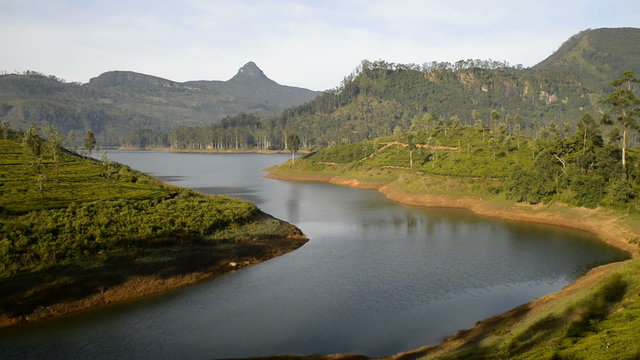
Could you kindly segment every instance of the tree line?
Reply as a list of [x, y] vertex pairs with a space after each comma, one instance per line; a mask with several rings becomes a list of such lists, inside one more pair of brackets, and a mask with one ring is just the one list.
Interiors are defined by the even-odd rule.
[[[546, 137], [548, 132], [565, 131], [567, 127], [576, 127], [576, 121], [584, 111], [599, 112], [604, 105], [593, 102], [592, 96], [586, 96], [590, 91], [569, 78], [559, 77], [555, 78], [499, 62], [474, 60], [464, 60], [455, 64], [437, 63], [429, 67], [365, 61], [336, 88], [325, 92], [311, 102], [285, 110], [277, 115], [263, 118], [245, 113], [224, 118], [220, 123], [207, 126], [177, 128], [167, 133], [166, 140], [159, 131], [153, 136], [156, 146], [167, 146], [184, 149], [285, 149], [286, 133], [293, 132], [299, 136], [304, 148], [319, 148], [372, 139], [391, 134], [398, 127], [403, 131], [408, 131], [425, 116], [434, 117], [445, 123], [456, 117], [461, 125], [475, 125], [479, 120], [489, 125], [493, 122], [492, 113], [499, 112], [501, 121], [511, 133], [517, 121], [523, 135]], [[149, 133], [137, 132], [126, 140], [125, 145], [148, 144]]]

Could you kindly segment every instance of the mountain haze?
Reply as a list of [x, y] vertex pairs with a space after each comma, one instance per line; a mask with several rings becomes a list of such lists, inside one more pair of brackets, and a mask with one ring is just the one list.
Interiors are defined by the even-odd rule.
[[184, 83], [184, 85], [193, 86], [229, 94], [238, 97], [250, 98], [257, 103], [282, 110], [281, 109], [302, 104], [311, 100], [321, 93], [319, 92], [297, 87], [281, 85], [267, 77], [261, 69], [253, 62], [249, 62], [238, 70], [237, 74], [228, 81], [191, 81]]
[[222, 117], [245, 112], [271, 115], [288, 107], [299, 105], [315, 98], [321, 92], [281, 85], [268, 78], [255, 63], [249, 62], [241, 68], [235, 76], [227, 81], [199, 81], [177, 82], [159, 77], [128, 71], [110, 71], [93, 78], [86, 84], [66, 83], [54, 77], [31, 72], [21, 75], [14, 74], [0, 75], [0, 120], [8, 120], [15, 128], [25, 128], [30, 122], [43, 126], [54, 125], [65, 134], [71, 130], [82, 133], [87, 129], [94, 130], [103, 144], [119, 144], [123, 138], [138, 130], [166, 131], [174, 127], [203, 125], [217, 122]]
[[[630, 69], [640, 74], [640, 29], [634, 28], [584, 30], [571, 37], [545, 60], [529, 69], [489, 60], [461, 60], [455, 63], [395, 64], [381, 60], [373, 62], [365, 60], [334, 89], [322, 93], [281, 85], [270, 79], [252, 61], [246, 64], [228, 81], [190, 81], [181, 83], [138, 73], [116, 71], [103, 74], [83, 85], [62, 83], [49, 77], [28, 75], [0, 75], [0, 121], [6, 119], [24, 128], [29, 122], [54, 125], [64, 130], [90, 128], [100, 135], [103, 143], [126, 144], [137, 146], [156, 145], [198, 149], [215, 148], [258, 148], [283, 149], [284, 134], [291, 132], [299, 134], [304, 147], [322, 147], [371, 139], [414, 128], [429, 114], [436, 123], [458, 122], [469, 125], [481, 122], [487, 126], [497, 121], [510, 129], [517, 120], [524, 133], [534, 136], [540, 131], [569, 131], [587, 111], [597, 118], [605, 110], [600, 102], [611, 90], [608, 83]], [[496, 120], [490, 114], [495, 111], [499, 115]], [[223, 116], [224, 125], [218, 125]]]

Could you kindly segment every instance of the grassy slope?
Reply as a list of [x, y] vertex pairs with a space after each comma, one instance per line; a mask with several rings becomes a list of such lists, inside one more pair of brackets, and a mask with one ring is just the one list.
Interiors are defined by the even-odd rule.
[[[0, 299], [0, 326], [12, 325], [21, 321], [52, 317], [116, 301], [121, 301], [163, 291], [226, 272], [240, 266], [258, 262], [294, 249], [307, 241], [296, 227], [266, 215], [249, 202], [224, 196], [209, 196], [172, 186], [118, 164], [101, 162], [64, 152], [56, 168], [49, 152], [44, 157], [46, 179], [43, 203], [38, 190], [34, 169], [26, 166], [20, 144], [11, 140], [0, 140], [0, 286], [3, 290]], [[229, 266], [229, 262], [236, 262], [238, 266]]]
[[[508, 146], [496, 147], [496, 154], [482, 140], [482, 133], [468, 127], [453, 136], [436, 133], [430, 140], [424, 132], [416, 135], [416, 143], [429, 144], [413, 152], [414, 168], [409, 170], [409, 154], [405, 135], [326, 149], [274, 169], [270, 176], [291, 179], [328, 181], [339, 184], [377, 188], [390, 198], [418, 205], [467, 207], [486, 215], [561, 224], [591, 230], [601, 235], [610, 230], [613, 244], [624, 235], [627, 242], [640, 234], [640, 216], [616, 210], [573, 208], [560, 204], [530, 206], [506, 200], [499, 191], [502, 180], [514, 164], [528, 165], [532, 162], [536, 143], [521, 137], [519, 149], [517, 139], [512, 140]], [[640, 261], [636, 258], [622, 263], [612, 264], [592, 270], [587, 276], [559, 293], [552, 294], [522, 307], [479, 323], [476, 327], [468, 331], [462, 331], [439, 345], [399, 356], [399, 358], [478, 359], [634, 359], [640, 357], [640, 345], [636, 340], [640, 322]], [[633, 252], [637, 254], [637, 245], [619, 242]], [[587, 227], [593, 219], [594, 228]]]
[[[88, 158], [84, 158], [68, 152], [63, 152], [57, 170], [50, 153], [45, 154], [44, 161], [47, 179], [44, 205], [42, 205], [35, 179], [34, 170], [26, 166], [21, 145], [17, 142], [12, 140], [0, 140], [0, 163], [2, 167], [0, 173], [1, 185], [0, 202], [7, 212], [19, 214], [34, 210], [61, 208], [68, 206], [71, 202], [84, 203], [93, 201], [127, 199], [164, 199], [177, 195], [179, 189], [162, 185], [159, 181], [129, 169], [125, 166], [114, 164], [105, 164]], [[107, 173], [111, 174], [112, 180], [105, 177]]]

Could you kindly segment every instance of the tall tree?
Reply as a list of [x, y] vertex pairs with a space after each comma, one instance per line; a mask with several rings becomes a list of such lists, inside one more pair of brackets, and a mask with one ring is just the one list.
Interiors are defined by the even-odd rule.
[[297, 134], [293, 133], [289, 133], [287, 136], [287, 147], [290, 152], [291, 152], [292, 156], [292, 161], [294, 165], [295, 163], [295, 155], [299, 149], [300, 147], [301, 142]]
[[55, 172], [56, 182], [59, 183], [59, 169], [60, 159], [62, 152], [62, 147], [64, 144], [64, 138], [55, 127], [49, 126], [46, 131], [46, 134], [48, 138], [47, 143], [50, 152], [52, 156], [52, 161], [54, 168]]
[[610, 125], [614, 125], [621, 131], [621, 145], [622, 153], [621, 158], [623, 170], [626, 172], [626, 151], [629, 132], [638, 128], [638, 121], [640, 118], [640, 99], [637, 98], [632, 87], [636, 83], [640, 82], [632, 71], [627, 71], [622, 74], [620, 78], [612, 81], [610, 85], [617, 89], [602, 102], [610, 106], [610, 111], [603, 116], [603, 123]]
[[595, 120], [589, 113], [585, 113], [582, 118], [578, 121], [577, 126], [577, 130], [576, 135], [580, 135], [582, 142], [582, 153], [585, 153], [587, 149], [587, 141], [590, 140], [594, 141], [593, 139], [597, 136], [599, 136], [599, 131], [598, 124]]
[[490, 113], [491, 125], [492, 129], [490, 129], [494, 132], [496, 131], [500, 120], [500, 115], [498, 111], [494, 109], [492, 109]]
[[515, 134], [517, 141], [517, 146], [519, 150], [520, 148], [520, 139], [522, 127], [522, 120], [519, 114], [514, 117], [515, 125]]
[[90, 155], [95, 148], [96, 142], [94, 134], [91, 130], [87, 130], [86, 135], [84, 141], [84, 149], [89, 152]]
[[9, 139], [9, 135], [10, 131], [9, 122], [6, 120], [4, 120], [0, 122], [0, 131], [2, 139], [7, 140]]
[[474, 126], [482, 130], [482, 137], [483, 143], [485, 140], [485, 126], [484, 122], [481, 118], [480, 114], [477, 110], [473, 110], [472, 113], [472, 117], [474, 124]]
[[42, 139], [38, 134], [35, 126], [31, 125], [29, 129], [25, 133], [22, 142], [23, 150], [23, 154], [25, 157], [25, 162], [34, 173], [36, 181], [42, 204], [44, 205], [44, 194], [46, 177], [44, 173], [43, 154], [43, 143]]
[[67, 138], [67, 140], [71, 143], [72, 149], [74, 153], [77, 153], [78, 147], [77, 143], [76, 142], [76, 134], [74, 130], [70, 130], [68, 133]]
[[38, 135], [36, 127], [33, 125], [25, 132], [22, 143], [24, 152], [31, 160], [40, 160], [42, 156], [43, 149], [43, 145], [42, 138]]
[[413, 151], [415, 151], [416, 147], [416, 145], [414, 139], [414, 135], [412, 134], [408, 134], [407, 137], [407, 142], [410, 158], [410, 167], [412, 170], [413, 166]]

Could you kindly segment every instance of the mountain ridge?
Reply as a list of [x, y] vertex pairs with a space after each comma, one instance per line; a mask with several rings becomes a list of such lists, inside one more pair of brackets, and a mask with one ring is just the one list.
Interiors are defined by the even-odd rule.
[[[281, 134], [291, 132], [299, 134], [304, 147], [316, 149], [366, 140], [436, 124], [460, 124], [489, 127], [500, 123], [511, 131], [517, 125], [521, 132], [534, 137], [570, 131], [587, 112], [598, 119], [606, 108], [601, 102], [612, 90], [609, 83], [628, 70], [640, 71], [640, 28], [590, 30], [574, 35], [546, 60], [529, 69], [489, 60], [463, 60], [453, 63], [397, 64], [384, 61], [363, 61], [337, 88], [327, 91], [312, 101], [286, 110], [274, 117], [263, 121], [258, 130], [247, 127], [227, 132], [215, 128], [199, 129], [177, 129], [169, 134], [171, 146], [187, 149], [200, 149], [210, 147], [241, 146], [280, 149], [285, 145]], [[269, 136], [264, 141], [265, 128]]]
[[[247, 62], [230, 80], [194, 80], [180, 83], [154, 76], [130, 72], [106, 72], [84, 85], [65, 84], [46, 77], [0, 75], [0, 121], [9, 120], [13, 126], [25, 126], [30, 122], [45, 125], [52, 124], [64, 131], [93, 128], [102, 143], [142, 146], [149, 144], [166, 146], [180, 141], [168, 141], [167, 130], [183, 128], [192, 132], [184, 140], [185, 146], [213, 146], [212, 135], [192, 127], [215, 126], [221, 118], [251, 112], [263, 119], [259, 127], [245, 129], [248, 147], [261, 137], [263, 146], [282, 149], [282, 133], [293, 132], [301, 133], [304, 146], [331, 146], [388, 135], [397, 127], [406, 130], [428, 113], [445, 122], [457, 117], [464, 125], [479, 121], [490, 122], [490, 113], [496, 109], [507, 124], [521, 117], [522, 130], [532, 134], [547, 126], [562, 128], [574, 125], [586, 111], [598, 116], [602, 111], [600, 101], [610, 89], [609, 82], [628, 69], [640, 73], [640, 28], [605, 28], [583, 31], [571, 37], [546, 59], [530, 68], [513, 67], [499, 61], [462, 60], [455, 63], [395, 64], [382, 61], [364, 61], [335, 88], [321, 93], [279, 84], [268, 78], [254, 62]], [[473, 112], [479, 113], [479, 119], [473, 119]]]
[[593, 86], [599, 85], [610, 80], [612, 75], [616, 75], [629, 70], [640, 73], [640, 28], [625, 27], [623, 28], [609, 28], [587, 29], [572, 36], [547, 58], [532, 67], [533, 70], [543, 70], [569, 73], [579, 77], [585, 82]]
[[238, 70], [238, 74], [229, 80], [202, 80], [179, 82], [156, 76], [131, 71], [117, 70], [105, 72], [90, 79], [86, 84], [66, 83], [54, 77], [32, 72], [23, 75], [13, 74], [0, 75], [0, 120], [7, 120], [14, 128], [26, 128], [30, 122], [43, 127], [54, 125], [65, 134], [71, 131], [83, 132], [92, 128], [102, 144], [121, 144], [123, 138], [142, 129], [162, 132], [178, 126], [195, 126], [215, 123], [223, 117], [243, 113], [273, 114], [286, 108], [302, 104], [315, 98], [320, 92], [307, 89], [282, 85], [268, 78], [254, 62], [249, 62]]

